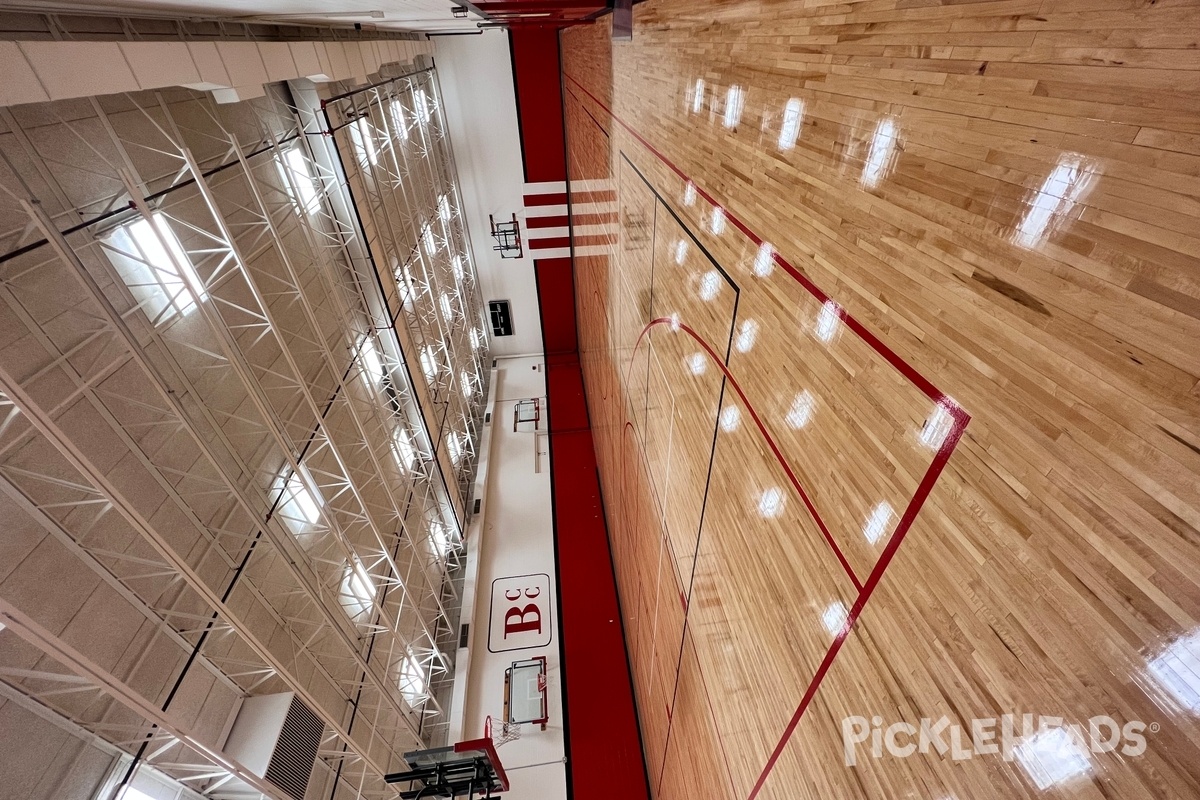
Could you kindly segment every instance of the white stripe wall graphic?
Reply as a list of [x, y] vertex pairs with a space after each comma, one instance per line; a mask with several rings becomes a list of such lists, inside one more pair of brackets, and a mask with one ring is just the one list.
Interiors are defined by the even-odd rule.
[[[566, 182], [540, 182], [524, 184], [524, 229], [522, 233], [527, 256], [536, 259], [570, 257], [571, 229], [568, 218], [567, 187]], [[597, 255], [610, 252], [607, 242], [617, 234], [617, 207], [612, 182], [606, 179], [575, 181], [571, 183], [572, 199], [570, 211], [577, 223], [574, 228], [577, 255]]]

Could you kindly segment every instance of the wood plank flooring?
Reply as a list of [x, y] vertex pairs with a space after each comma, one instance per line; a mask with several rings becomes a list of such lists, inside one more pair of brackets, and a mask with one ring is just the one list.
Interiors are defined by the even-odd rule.
[[[1200, 798], [1200, 30], [1200, 3], [1177, 0], [746, 2], [651, 0], [636, 7], [633, 42], [612, 44], [606, 22], [569, 29], [562, 37], [570, 177], [580, 190], [616, 189], [621, 223], [606, 255], [575, 258], [580, 343], [651, 787], [656, 798]], [[1145, 737], [1144, 753], [1128, 734], [1109, 750], [1089, 737], [1088, 722], [1103, 715]]]

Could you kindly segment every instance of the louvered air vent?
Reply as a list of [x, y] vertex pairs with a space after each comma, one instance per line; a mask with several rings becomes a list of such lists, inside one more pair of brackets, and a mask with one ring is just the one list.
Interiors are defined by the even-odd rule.
[[274, 752], [266, 770], [265, 778], [297, 800], [304, 798], [324, 730], [324, 723], [302, 702], [293, 696]]
[[[225, 752], [255, 774], [264, 778], [294, 800], [304, 800], [325, 725], [302, 701], [289, 692], [248, 698], [244, 701], [226, 742]], [[233, 781], [213, 794], [217, 797], [240, 795], [247, 788], [241, 781]]]

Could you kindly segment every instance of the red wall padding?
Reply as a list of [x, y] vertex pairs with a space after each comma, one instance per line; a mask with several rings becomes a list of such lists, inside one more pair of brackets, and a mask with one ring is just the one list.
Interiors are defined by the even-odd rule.
[[[647, 800], [649, 795], [607, 533], [578, 354], [572, 261], [568, 258], [535, 260], [546, 365], [555, 520], [562, 650], [569, 746], [568, 771], [572, 800]], [[552, 29], [522, 29], [510, 32], [526, 180], [532, 183], [566, 180], [558, 33]]]
[[577, 353], [577, 344], [572, 261], [568, 258], [535, 260], [535, 270], [541, 309], [543, 342], [545, 354], [558, 354]]
[[566, 170], [563, 134], [562, 93], [557, 30], [550, 28], [513, 29], [510, 34], [518, 110], [520, 120], [526, 181], [532, 183], [566, 180]]

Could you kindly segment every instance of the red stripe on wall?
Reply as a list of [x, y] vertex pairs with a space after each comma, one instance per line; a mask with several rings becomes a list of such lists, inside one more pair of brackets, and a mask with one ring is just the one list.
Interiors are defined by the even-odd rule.
[[569, 235], [566, 237], [556, 237], [541, 239], [529, 239], [528, 243], [530, 250], [547, 249], [553, 249], [565, 247], [569, 247], [571, 243]]
[[565, 205], [567, 202], [567, 196], [565, 192], [563, 193], [528, 195], [524, 195], [523, 199], [525, 207], [532, 207], [554, 205]]
[[561, 216], [533, 217], [528, 217], [526, 221], [526, 228], [531, 229], [543, 228], [564, 227], [569, 225], [570, 221], [568, 216]]

